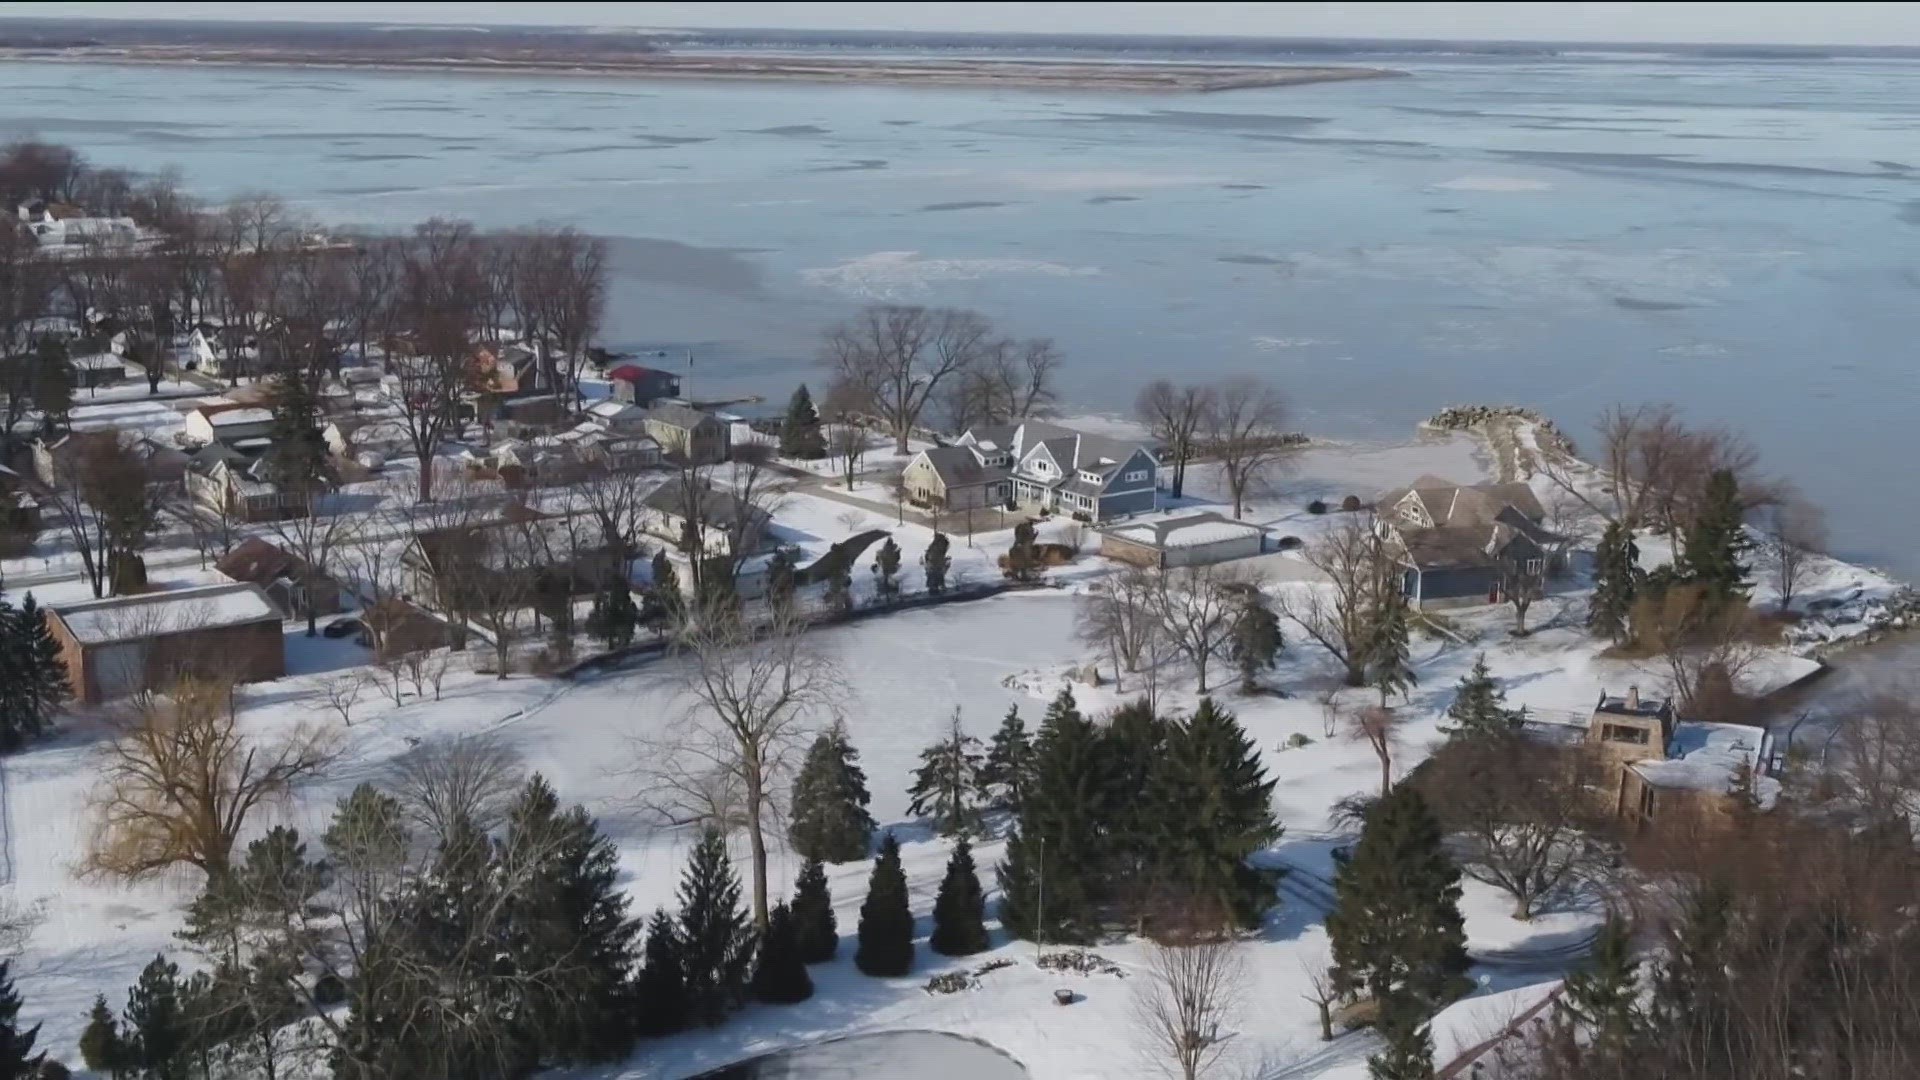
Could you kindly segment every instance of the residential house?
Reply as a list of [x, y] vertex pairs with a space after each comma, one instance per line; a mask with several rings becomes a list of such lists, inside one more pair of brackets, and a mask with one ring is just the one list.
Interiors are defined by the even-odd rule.
[[445, 613], [475, 612], [507, 602], [510, 607], [526, 607], [554, 595], [580, 596], [590, 594], [617, 571], [614, 553], [603, 544], [600, 527], [587, 519], [548, 514], [512, 503], [492, 518], [419, 531], [409, 539], [400, 561], [411, 596], [428, 598]]
[[175, 349], [175, 363], [180, 369], [190, 371], [201, 371], [211, 375], [220, 375], [221, 359], [208, 330], [196, 328], [189, 332]]
[[1060, 425], [1030, 420], [1007, 424], [979, 426], [964, 432], [955, 443], [976, 448], [986, 466], [1010, 470], [1012, 500], [1019, 505], [1071, 515], [1082, 520], [1098, 523], [1154, 511], [1158, 506], [1157, 460], [1147, 444], [1079, 432]]
[[407, 600], [387, 596], [368, 606], [360, 616], [362, 629], [358, 637], [359, 644], [374, 650], [376, 659], [383, 661], [399, 656], [446, 647], [453, 642], [453, 631], [446, 622]]
[[729, 455], [729, 434], [726, 425], [713, 416], [681, 402], [661, 402], [649, 408], [643, 421], [644, 431], [658, 442], [664, 454], [673, 459], [696, 465], [710, 464], [726, 460]]
[[1159, 568], [1210, 564], [1256, 556], [1264, 550], [1265, 530], [1260, 526], [1205, 511], [1110, 526], [1100, 530], [1100, 553], [1106, 557], [1144, 567]]
[[922, 449], [903, 468], [902, 477], [909, 501], [918, 506], [951, 510], [965, 510], [1005, 507], [1011, 498], [1012, 474], [1004, 467], [988, 465], [979, 449], [969, 444]]
[[1502, 602], [1505, 588], [1519, 574], [1533, 581], [1543, 580], [1559, 538], [1544, 526], [1545, 511], [1536, 495], [1524, 482], [1462, 486], [1428, 474], [1410, 486], [1389, 491], [1376, 500], [1375, 529], [1387, 552], [1402, 568], [1402, 590], [1416, 609]]
[[285, 675], [282, 613], [257, 585], [235, 583], [118, 597], [50, 607], [45, 616], [51, 634], [58, 644], [76, 700], [92, 705], [147, 689], [162, 688], [183, 675], [230, 678], [240, 682], [267, 681]]
[[612, 384], [612, 396], [615, 400], [645, 407], [663, 399], [680, 397], [681, 381], [678, 375], [664, 370], [625, 362], [614, 367], [606, 373], [606, 377]]
[[1778, 797], [1779, 782], [1765, 774], [1771, 757], [1770, 736], [1764, 728], [1749, 725], [1680, 720], [1669, 701], [1642, 696], [1634, 686], [1623, 697], [1600, 693], [1584, 742], [1601, 764], [1607, 798], [1614, 814], [1629, 828], [1637, 832], [1715, 830], [1728, 826], [1743, 808], [1766, 808]]
[[126, 364], [122, 357], [109, 352], [104, 353], [73, 356], [67, 362], [73, 376], [75, 386], [82, 389], [91, 389], [118, 384], [127, 378]]
[[587, 418], [613, 432], [645, 434], [646, 430], [646, 419], [648, 411], [645, 407], [614, 399], [604, 399], [591, 404], [584, 411]]
[[243, 439], [266, 438], [272, 430], [273, 418], [271, 410], [255, 405], [223, 400], [204, 404], [186, 413], [182, 437], [188, 444], [204, 446], [218, 442], [233, 443]]
[[640, 530], [681, 551], [696, 543], [710, 557], [758, 553], [768, 543], [772, 519], [768, 511], [689, 477], [665, 482], [642, 499]]
[[377, 454], [383, 459], [410, 454], [413, 446], [410, 432], [406, 424], [399, 419], [350, 416], [341, 416], [330, 421], [322, 430], [322, 438], [331, 454], [344, 460], [359, 460], [366, 454]]
[[216, 569], [230, 580], [257, 586], [273, 599], [287, 618], [300, 619], [330, 615], [342, 611], [344, 591], [323, 569], [309, 566], [301, 557], [262, 537], [247, 537], [216, 563]]
[[233, 521], [248, 522], [283, 520], [304, 515], [307, 503], [297, 492], [284, 492], [268, 478], [267, 459], [263, 453], [250, 453], [244, 439], [241, 444], [213, 443], [190, 453], [184, 479], [185, 489], [195, 502], [214, 514]]

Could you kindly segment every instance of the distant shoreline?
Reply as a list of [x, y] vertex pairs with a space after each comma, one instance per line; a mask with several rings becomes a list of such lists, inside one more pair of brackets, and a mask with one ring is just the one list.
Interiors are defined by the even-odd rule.
[[905, 60], [838, 56], [810, 57], [733, 54], [657, 54], [610, 59], [362, 58], [256, 49], [182, 51], [162, 48], [59, 49], [0, 48], [0, 61], [196, 67], [280, 67], [306, 69], [611, 77], [650, 81], [731, 81], [1027, 89], [1103, 90], [1199, 93], [1407, 76], [1405, 71], [1367, 67], [1141, 63], [965, 59]]

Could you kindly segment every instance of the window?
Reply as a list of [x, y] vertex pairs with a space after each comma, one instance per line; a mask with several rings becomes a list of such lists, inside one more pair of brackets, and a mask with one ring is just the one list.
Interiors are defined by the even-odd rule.
[[1125, 481], [1132, 483], [1145, 481], [1149, 475], [1146, 470], [1137, 470], [1125, 473]]
[[1526, 561], [1525, 566], [1525, 572], [1529, 575], [1538, 575], [1544, 573], [1545, 567], [1545, 558], [1534, 558]]
[[1602, 741], [1635, 745], [1646, 745], [1649, 740], [1649, 733], [1645, 728], [1613, 724], [1603, 724], [1602, 733]]

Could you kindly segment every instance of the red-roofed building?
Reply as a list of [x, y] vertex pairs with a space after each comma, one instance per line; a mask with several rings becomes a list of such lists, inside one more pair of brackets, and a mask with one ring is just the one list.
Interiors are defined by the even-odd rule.
[[625, 362], [609, 370], [606, 377], [613, 383], [613, 395], [616, 400], [647, 406], [663, 398], [679, 397], [681, 390], [680, 377], [672, 372]]

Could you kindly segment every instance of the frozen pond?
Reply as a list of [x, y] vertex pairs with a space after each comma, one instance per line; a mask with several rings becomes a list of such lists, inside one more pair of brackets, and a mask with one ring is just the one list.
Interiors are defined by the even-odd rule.
[[770, 1054], [702, 1075], [698, 1080], [860, 1080], [888, 1076], [911, 1076], [918, 1080], [1027, 1080], [1027, 1069], [1005, 1053], [989, 1045], [949, 1033], [928, 1031], [900, 1031], [838, 1039]]

